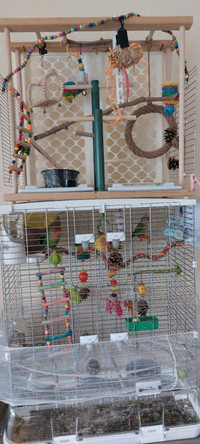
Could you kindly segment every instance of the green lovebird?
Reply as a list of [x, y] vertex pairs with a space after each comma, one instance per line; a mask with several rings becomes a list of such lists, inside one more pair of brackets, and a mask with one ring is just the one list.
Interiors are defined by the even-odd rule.
[[47, 238], [47, 233], [44, 238], [45, 239], [41, 239], [42, 243], [42, 245], [43, 251], [47, 251], [49, 249], [55, 248], [59, 241], [60, 235], [60, 229], [58, 228], [53, 227], [48, 229], [48, 236]]
[[150, 243], [150, 239], [148, 235], [146, 234], [148, 227], [149, 220], [148, 216], [143, 216], [138, 224], [132, 234], [132, 237], [138, 237], [140, 240], [141, 242], [143, 239], [147, 239], [148, 241], [148, 243]]

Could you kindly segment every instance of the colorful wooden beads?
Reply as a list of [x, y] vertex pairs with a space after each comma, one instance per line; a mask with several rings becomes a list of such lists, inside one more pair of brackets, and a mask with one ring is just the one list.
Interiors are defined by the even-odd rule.
[[141, 283], [137, 285], [136, 289], [139, 295], [143, 295], [145, 294], [147, 289], [145, 285], [141, 282]]

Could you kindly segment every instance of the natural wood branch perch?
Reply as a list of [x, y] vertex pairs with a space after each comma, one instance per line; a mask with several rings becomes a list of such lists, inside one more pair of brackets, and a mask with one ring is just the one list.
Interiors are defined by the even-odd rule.
[[[152, 98], [145, 97], [141, 97], [136, 99], [132, 101], [126, 102], [119, 104], [119, 108], [124, 108], [132, 106], [136, 106], [138, 104], [146, 102], [148, 103], [151, 102], [158, 102], [168, 100], [173, 100], [176, 96], [175, 94], [174, 96], [164, 97], [150, 97]], [[69, 126], [77, 122], [73, 122], [63, 123], [63, 124], [56, 126], [52, 128], [51, 129], [39, 134], [34, 137], [35, 140], [39, 140], [43, 138], [56, 133], [64, 129], [68, 129]], [[114, 107], [111, 107], [103, 111], [103, 115], [108, 115], [113, 112]]]

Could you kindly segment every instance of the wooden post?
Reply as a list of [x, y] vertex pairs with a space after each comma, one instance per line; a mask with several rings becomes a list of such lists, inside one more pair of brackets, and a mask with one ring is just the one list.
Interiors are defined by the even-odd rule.
[[[22, 71], [20, 71], [15, 75], [16, 81], [16, 85], [17, 89], [19, 92], [22, 98], [23, 98], [22, 80]], [[15, 52], [15, 66], [17, 67], [21, 65], [20, 52], [18, 48]], [[23, 174], [23, 188], [26, 188], [27, 182], [27, 177], [26, 164], [24, 164], [23, 169], [22, 176]]]
[[[165, 70], [164, 75], [165, 81], [169, 81], [171, 80], [172, 62], [172, 53], [170, 48], [167, 48], [165, 55]], [[163, 157], [163, 182], [169, 182], [169, 176], [170, 178], [169, 170], [167, 166], [169, 158], [169, 150]]]
[[184, 107], [184, 101], [185, 79], [185, 28], [186, 27], [182, 26], [179, 29], [179, 185], [183, 186], [184, 184], [184, 122], [185, 118]]
[[[9, 112], [10, 118], [10, 133], [12, 150], [14, 149], [16, 141], [15, 134], [15, 124], [14, 105], [12, 91], [8, 91]], [[5, 47], [6, 49], [6, 73], [8, 73], [12, 71], [11, 47], [10, 40], [10, 31], [8, 28], [4, 28]], [[18, 192], [17, 176], [17, 172], [13, 172], [13, 185], [14, 189], [13, 192], [16, 193]], [[11, 78], [8, 85], [12, 85], [12, 79]]]

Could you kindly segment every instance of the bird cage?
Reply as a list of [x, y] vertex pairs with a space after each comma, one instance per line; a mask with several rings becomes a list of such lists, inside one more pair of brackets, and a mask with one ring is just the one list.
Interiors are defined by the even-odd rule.
[[[169, 440], [176, 435], [181, 438], [190, 423], [191, 436], [196, 436], [200, 429], [198, 413], [196, 369], [196, 342], [194, 236], [194, 211], [195, 201], [189, 200], [130, 200], [125, 202], [113, 200], [24, 204], [16, 204], [11, 208], [3, 206], [2, 227], [6, 219], [23, 233], [22, 239], [27, 256], [22, 264], [8, 263], [2, 253], [2, 280], [4, 291], [4, 327], [2, 335], [1, 358], [2, 365], [1, 386], [2, 399], [11, 404], [5, 442], [18, 442], [29, 427], [27, 442], [35, 442], [39, 416], [43, 442], [61, 437], [73, 441], [84, 439], [86, 443], [97, 442], [100, 436], [107, 442], [111, 439], [125, 439], [139, 444], [141, 438], [154, 443], [156, 438]], [[176, 409], [180, 412], [177, 421], [170, 425], [170, 419]], [[62, 417], [68, 417], [70, 412], [70, 423], [62, 423]], [[48, 427], [43, 426], [46, 420]]]
[[[93, 17], [86, 26], [82, 17], [75, 26], [74, 19], [19, 19], [0, 19], [0, 30], [5, 36], [8, 75], [1, 78], [0, 113], [0, 129], [4, 183], [14, 191], [4, 197], [9, 204], [0, 207], [1, 269], [3, 304], [3, 318], [0, 328], [0, 399], [10, 404], [3, 444], [28, 443], [73, 443], [83, 440], [86, 444], [105, 443], [150, 443], [198, 436], [200, 429], [200, 415], [197, 380], [197, 360], [196, 303], [194, 241], [195, 233], [195, 204], [193, 186], [194, 180], [196, 116], [196, 67], [188, 72], [184, 50], [185, 30], [190, 30], [193, 17], [156, 17], [144, 18], [132, 13], [124, 16], [98, 20]], [[68, 38], [73, 31], [96, 30], [100, 25], [102, 30], [117, 32], [117, 39], [107, 40], [77, 42]], [[10, 42], [10, 32], [37, 31], [37, 43]], [[128, 43], [128, 31], [148, 31], [147, 39]], [[171, 76], [173, 52], [179, 55], [179, 84]], [[155, 29], [168, 33], [172, 40], [153, 40]], [[60, 29], [69, 29], [50, 36], [39, 34], [54, 29]], [[16, 69], [12, 69], [11, 52], [15, 52]], [[178, 43], [174, 34], [175, 30], [180, 30]], [[142, 127], [140, 117], [147, 119]], [[20, 59], [27, 48], [24, 62]], [[191, 174], [191, 189], [188, 180]]]

